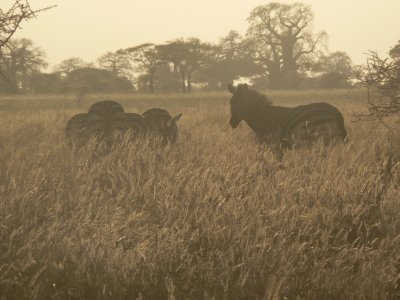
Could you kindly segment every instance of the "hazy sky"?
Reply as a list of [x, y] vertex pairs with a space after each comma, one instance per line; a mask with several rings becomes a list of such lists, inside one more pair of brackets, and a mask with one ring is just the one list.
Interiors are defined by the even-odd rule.
[[[30, 0], [32, 8], [38, 8], [55, 3], [59, 6], [40, 14], [37, 19], [22, 25], [23, 29], [18, 32], [17, 37], [26, 37], [31, 39], [46, 52], [48, 60], [52, 66], [69, 57], [80, 57], [87, 61], [93, 61], [106, 52], [137, 45], [146, 42], [161, 43], [178, 37], [196, 37], [209, 42], [215, 42], [232, 29], [244, 34], [248, 27], [247, 18], [251, 10], [257, 6], [269, 3], [271, 1], [253, 0], [57, 0]], [[375, 50], [386, 55], [390, 48], [400, 40], [400, 0], [305, 0], [304, 3], [310, 4], [315, 15], [314, 31], [325, 30], [329, 35], [328, 43], [330, 52], [341, 50], [348, 53], [355, 63], [364, 63], [367, 50]], [[0, 0], [2, 9], [8, 8], [12, 2], [11, 0]], [[295, 1], [283, 0], [279, 2], [291, 3]]]

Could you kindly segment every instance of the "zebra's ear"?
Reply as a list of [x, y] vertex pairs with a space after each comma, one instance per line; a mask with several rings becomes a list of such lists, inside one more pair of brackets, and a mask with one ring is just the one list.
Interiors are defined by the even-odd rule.
[[237, 91], [237, 90], [230, 82], [228, 85], [228, 89], [231, 94], [235, 94]]
[[182, 113], [181, 113], [177, 115], [169, 120], [168, 119], [167, 126], [170, 127], [172, 126], [181, 118], [182, 114]]
[[173, 122], [176, 122], [181, 118], [182, 114], [183, 113], [179, 113], [179, 114], [172, 118]]

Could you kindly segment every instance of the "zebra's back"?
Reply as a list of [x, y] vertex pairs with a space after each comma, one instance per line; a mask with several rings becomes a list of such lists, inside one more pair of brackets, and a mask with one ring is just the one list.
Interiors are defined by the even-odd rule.
[[109, 137], [118, 132], [124, 132], [128, 126], [126, 121], [124, 109], [122, 107], [119, 103], [111, 100], [99, 102], [93, 104], [89, 109], [88, 114], [88, 127], [91, 133], [96, 135]]
[[149, 127], [156, 129], [166, 125], [164, 123], [172, 118], [169, 112], [163, 109], [159, 108], [153, 108], [146, 110], [142, 115]]
[[346, 138], [347, 134], [344, 123], [344, 118], [340, 111], [335, 107], [327, 103], [313, 103], [295, 107], [290, 110], [286, 120], [282, 129], [283, 138], [290, 141], [290, 146], [297, 144], [309, 144], [314, 142], [318, 139], [323, 138], [325, 143], [328, 143], [334, 140], [343, 140]]
[[[338, 122], [342, 126], [343, 134], [347, 134], [344, 127], [344, 120], [343, 116], [339, 110], [335, 107], [327, 103], [322, 102], [320, 103], [313, 103], [299, 106], [291, 108], [287, 117], [287, 122], [285, 122], [284, 132], [290, 132], [295, 125], [301, 122], [314, 120], [320, 120], [320, 122], [323, 122], [324, 118], [332, 118]], [[318, 122], [316, 121], [316, 125]]]
[[129, 130], [134, 138], [140, 137], [146, 135], [148, 131], [148, 127], [146, 125], [144, 118], [140, 115], [136, 113], [125, 113], [125, 116], [127, 124], [127, 130]]

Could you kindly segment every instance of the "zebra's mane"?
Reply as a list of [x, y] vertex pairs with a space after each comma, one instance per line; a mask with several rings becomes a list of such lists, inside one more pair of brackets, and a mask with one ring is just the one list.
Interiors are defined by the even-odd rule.
[[273, 102], [265, 95], [254, 90], [249, 89], [247, 95], [248, 100], [256, 102], [260, 102], [261, 101], [267, 105], [272, 106], [273, 104]]

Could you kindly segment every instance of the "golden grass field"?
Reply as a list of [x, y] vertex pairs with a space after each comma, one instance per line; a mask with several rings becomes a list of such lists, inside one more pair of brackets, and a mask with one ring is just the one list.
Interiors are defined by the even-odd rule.
[[[353, 113], [363, 111], [366, 95], [364, 91], [328, 91], [274, 92], [269, 94], [275, 104], [291, 106], [307, 103], [324, 101], [335, 105], [344, 113], [349, 139], [347, 143], [327, 148], [317, 145], [311, 149], [302, 149], [286, 153], [280, 164], [269, 151], [257, 144], [252, 132], [244, 122], [236, 131], [229, 127], [229, 93], [223, 93], [103, 95], [89, 95], [78, 108], [73, 97], [49, 95], [0, 97], [0, 299], [313, 299], [400, 299], [400, 190], [399, 141], [391, 137], [387, 128], [374, 122], [354, 122]], [[171, 114], [184, 113], [179, 123], [179, 144], [163, 149], [135, 144], [121, 144], [103, 159], [93, 160], [90, 146], [78, 153], [69, 150], [64, 140], [64, 125], [73, 114], [86, 111], [93, 102], [108, 99], [119, 101], [128, 112], [141, 112], [152, 107], [166, 108]], [[396, 118], [390, 123], [397, 131], [400, 126]]]

